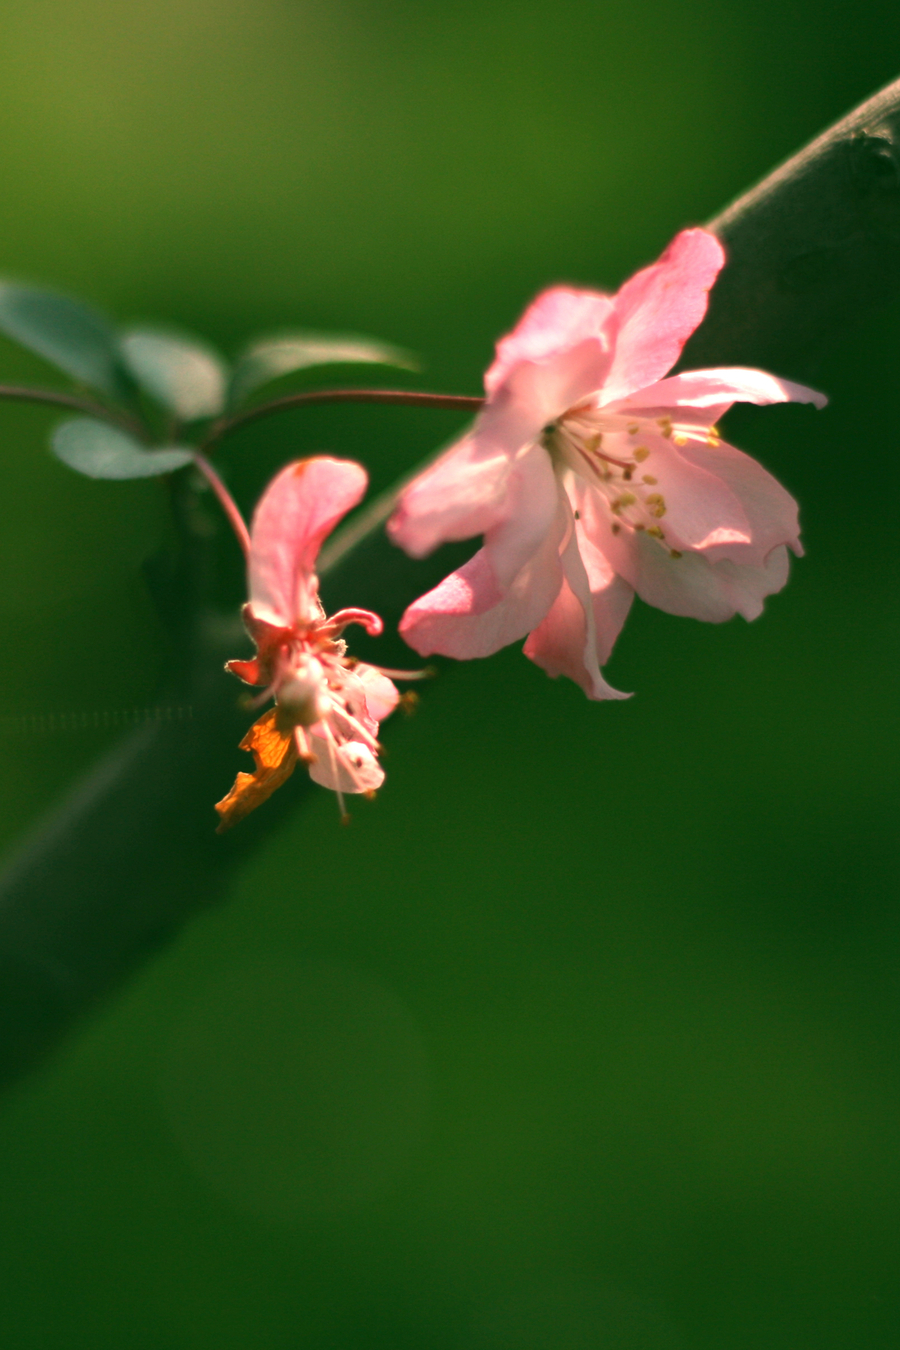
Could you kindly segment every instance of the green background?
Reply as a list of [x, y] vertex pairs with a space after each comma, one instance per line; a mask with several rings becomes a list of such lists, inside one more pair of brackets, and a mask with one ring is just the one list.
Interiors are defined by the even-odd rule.
[[[551, 682], [516, 651], [441, 672], [414, 718], [388, 727], [388, 785], [343, 831], [329, 793], [308, 794], [237, 878], [227, 905], [199, 920], [9, 1099], [0, 1118], [0, 1344], [15, 1350], [723, 1350], [891, 1350], [900, 1344], [895, 719], [899, 308], [835, 336], [814, 376], [830, 407], [735, 411], [728, 430], [800, 498], [808, 554], [758, 623], [709, 627], [636, 606], [606, 673], [630, 703], [590, 705], [573, 685]], [[73, 290], [125, 319], [162, 318], [205, 333], [230, 353], [252, 332], [293, 326], [371, 332], [424, 354], [424, 387], [476, 394], [493, 344], [536, 290], [557, 280], [613, 288], [684, 225], [701, 221], [900, 69], [900, 12], [894, 4], [529, 1], [416, 5], [407, 0], [6, 1], [0, 43], [0, 272]], [[135, 715], [154, 700], [164, 643], [139, 573], [164, 524], [159, 485], [79, 480], [46, 454], [47, 411], [0, 409], [4, 481], [0, 829], [9, 850], [113, 733], [29, 731], [30, 713]], [[330, 408], [293, 414], [231, 441], [221, 460], [245, 509], [287, 457], [324, 450], [363, 459], [379, 489], [460, 428], [458, 417], [418, 410]], [[42, 364], [3, 342], [0, 380], [46, 379]]]

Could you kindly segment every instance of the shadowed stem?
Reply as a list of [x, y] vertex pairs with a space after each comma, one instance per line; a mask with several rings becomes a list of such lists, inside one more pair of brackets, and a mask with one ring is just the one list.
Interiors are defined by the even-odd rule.
[[[195, 709], [187, 727], [160, 723], [135, 731], [74, 787], [65, 804], [40, 824], [0, 878], [0, 1079], [11, 1080], [43, 1056], [74, 1022], [174, 936], [191, 916], [225, 896], [234, 872], [287, 812], [295, 809], [305, 789], [300, 777], [224, 838], [215, 835], [212, 804], [234, 778], [237, 742], [247, 726], [220, 662], [236, 654], [237, 620], [209, 614], [202, 578], [215, 564], [208, 539], [191, 535], [189, 502], [183, 511], [184, 565], [172, 588], [186, 599], [182, 665], [174, 674], [170, 697]], [[900, 80], [850, 114], [710, 223], [726, 244], [729, 260], [713, 292], [707, 319], [687, 347], [683, 365], [765, 364], [793, 377], [802, 374], [831, 335], [900, 290]], [[381, 531], [352, 526], [320, 562], [330, 605], [372, 608], [391, 625], [408, 602], [449, 570], [446, 554], [417, 563], [390, 546]], [[377, 401], [475, 409], [481, 400], [357, 390], [293, 395], [219, 424], [219, 435], [273, 411], [315, 401]], [[38, 399], [101, 414], [65, 396]], [[174, 499], [190, 490], [186, 475], [179, 475]], [[391, 497], [373, 509], [372, 519], [384, 519]]]

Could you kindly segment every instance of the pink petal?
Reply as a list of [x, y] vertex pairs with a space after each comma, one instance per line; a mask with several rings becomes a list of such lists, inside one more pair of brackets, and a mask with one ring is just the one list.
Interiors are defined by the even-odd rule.
[[251, 549], [248, 572], [251, 602], [255, 619], [274, 624], [289, 625], [299, 618], [309, 620], [319, 617], [315, 563], [322, 542], [344, 514], [361, 500], [368, 482], [365, 470], [355, 462], [318, 456], [287, 465], [268, 486], [255, 510], [251, 530]]
[[509, 369], [504, 381], [490, 397], [482, 417], [482, 424], [487, 425], [492, 418], [499, 427], [505, 423], [517, 426], [520, 445], [537, 438], [545, 425], [554, 421], [573, 406], [584, 401], [601, 389], [609, 371], [612, 354], [609, 332], [563, 348], [540, 361], [524, 361]]
[[[511, 371], [522, 362], [537, 363], [573, 348], [586, 339], [600, 339], [602, 345], [608, 348], [610, 342], [605, 337], [607, 326], [613, 318], [614, 308], [610, 297], [594, 292], [558, 287], [543, 291], [528, 308], [513, 331], [497, 343], [495, 360], [485, 375], [485, 387], [488, 394], [494, 394], [506, 380]], [[599, 388], [600, 381], [592, 387]]]
[[[678, 417], [672, 420], [695, 421], [700, 425], [709, 425], [717, 420], [736, 402], [750, 402], [761, 405], [783, 402], [809, 402], [822, 409], [828, 401], [825, 396], [807, 387], [758, 370], [743, 368], [719, 368], [690, 372], [668, 377], [646, 388], [638, 389], [627, 398], [617, 401], [614, 406], [604, 405], [609, 410], [647, 416], [672, 415], [675, 408], [682, 410]], [[696, 409], [696, 419], [687, 414]]]
[[576, 526], [579, 553], [587, 574], [595, 625], [597, 660], [601, 667], [607, 662], [630, 609], [634, 594], [632, 587], [617, 574], [607, 557], [586, 534], [583, 522], [579, 520]]
[[624, 397], [657, 381], [674, 365], [685, 342], [704, 317], [707, 305], [707, 294], [725, 260], [724, 250], [715, 236], [702, 229], [690, 229], [677, 235], [658, 262], [640, 271], [621, 288], [614, 301], [620, 328], [611, 369], [604, 390], [604, 403]]
[[461, 659], [487, 656], [514, 641], [521, 639], [541, 622], [558, 594], [563, 575], [559, 554], [559, 546], [566, 529], [565, 517], [561, 509], [541, 547], [524, 566], [505, 592], [499, 587], [485, 549], [480, 550], [470, 561], [409, 607], [401, 620], [399, 631], [410, 646], [422, 655], [437, 653]]
[[310, 747], [317, 759], [308, 767], [312, 781], [332, 790], [350, 794], [376, 790], [383, 783], [385, 775], [372, 751], [361, 742], [348, 742], [340, 746], [329, 745], [328, 739], [313, 727], [308, 732]]
[[424, 557], [443, 542], [466, 539], [486, 532], [496, 520], [501, 506], [511, 465], [511, 452], [488, 437], [479, 436], [477, 426], [474, 432], [449, 450], [431, 467], [415, 478], [403, 493], [388, 526], [390, 538], [413, 557]]
[[[582, 687], [589, 698], [597, 700], [609, 698], [621, 699], [629, 696], [613, 689], [600, 675], [598, 647], [603, 651], [602, 660], [606, 659], [626, 617], [633, 593], [612, 571], [608, 564], [599, 562], [592, 548], [591, 567], [599, 583], [597, 591], [593, 594], [579, 546], [578, 536], [573, 528], [561, 557], [564, 571], [563, 584], [549, 612], [525, 643], [524, 653], [552, 677], [566, 675]], [[597, 624], [598, 618], [602, 634], [598, 637]]]
[[553, 527], [558, 508], [559, 490], [549, 454], [541, 445], [534, 444], [515, 460], [509, 475], [500, 518], [485, 534], [484, 550], [499, 588], [503, 592], [540, 547]]
[[399, 692], [391, 680], [374, 667], [364, 663], [361, 663], [354, 668], [354, 674], [362, 686], [368, 714], [376, 725], [392, 713], [396, 707], [400, 697]]
[[600, 546], [618, 573], [626, 579], [645, 602], [672, 614], [688, 616], [710, 622], [721, 622], [740, 612], [749, 621], [761, 612], [765, 596], [781, 589], [788, 577], [787, 551], [782, 545], [773, 549], [761, 565], [742, 565], [726, 559], [712, 561], [702, 553], [686, 552], [680, 557], [672, 558], [666, 548], [643, 532], [622, 531], [614, 536], [601, 508], [592, 517], [598, 522], [597, 534]]
[[804, 552], [799, 540], [798, 506], [795, 500], [756, 460], [724, 442], [715, 447], [692, 441], [678, 450], [679, 458], [723, 482], [738, 501], [749, 526], [752, 546], [735, 550], [711, 537], [700, 546], [712, 560], [729, 557], [733, 562], [761, 565], [773, 548], [786, 543], [798, 557]]

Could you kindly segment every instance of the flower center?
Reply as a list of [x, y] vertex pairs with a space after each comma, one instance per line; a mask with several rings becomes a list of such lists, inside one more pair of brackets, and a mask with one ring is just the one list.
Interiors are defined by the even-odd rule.
[[653, 473], [653, 446], [660, 436], [680, 447], [693, 440], [715, 447], [721, 442], [716, 427], [676, 423], [667, 415], [652, 418], [605, 412], [592, 406], [581, 406], [569, 410], [554, 423], [544, 428], [541, 439], [556, 464], [568, 468], [597, 489], [612, 518], [612, 531], [644, 532], [660, 544], [674, 558], [682, 555], [667, 544], [664, 526], [660, 524], [667, 512], [665, 496], [659, 489], [657, 475]]

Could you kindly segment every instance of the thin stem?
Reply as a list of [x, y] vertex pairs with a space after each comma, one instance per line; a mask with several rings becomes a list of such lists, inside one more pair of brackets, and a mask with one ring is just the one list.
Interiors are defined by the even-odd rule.
[[213, 425], [201, 449], [208, 450], [226, 435], [237, 429], [266, 416], [307, 404], [337, 402], [351, 402], [400, 405], [478, 411], [485, 401], [481, 397], [379, 389], [338, 389], [308, 391], [290, 395], [259, 405], [233, 417], [221, 419]]
[[51, 405], [75, 410], [125, 428], [145, 438], [145, 430], [139, 422], [119, 410], [111, 410], [104, 405], [89, 399], [59, 391], [36, 388], [5, 385], [0, 385], [0, 399]]
[[250, 535], [239, 509], [221, 478], [208, 460], [200, 452], [194, 452], [193, 459], [196, 466], [204, 476], [216, 495], [226, 515], [234, 530], [245, 556], [249, 560], [250, 548]]

